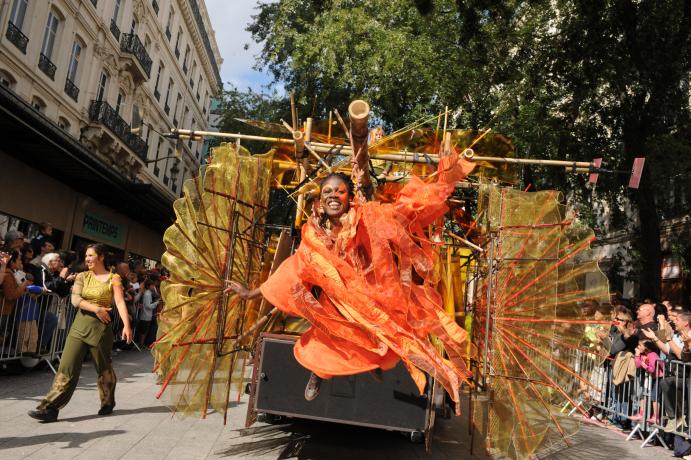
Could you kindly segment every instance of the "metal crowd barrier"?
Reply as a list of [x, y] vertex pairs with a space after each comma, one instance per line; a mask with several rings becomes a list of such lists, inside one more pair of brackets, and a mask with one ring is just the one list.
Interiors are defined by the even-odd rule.
[[[7, 313], [0, 316], [0, 363], [25, 359], [35, 359], [34, 363], [45, 361], [55, 374], [54, 363], [60, 359], [64, 349], [69, 331], [77, 312], [72, 306], [69, 296], [61, 297], [54, 293], [46, 293], [39, 295], [26, 294], [15, 301], [0, 300], [0, 310]], [[121, 340], [123, 322], [119, 315], [117, 308], [113, 307], [111, 324], [114, 332], [114, 345]], [[133, 342], [136, 349], [142, 351], [137, 344]], [[134, 329], [136, 320], [132, 322]], [[136, 315], [136, 311], [130, 313]]]
[[74, 311], [69, 306], [67, 298], [61, 298], [53, 293], [34, 295], [26, 293], [14, 301], [9, 301], [3, 298], [0, 304], [3, 313], [0, 317], [0, 362], [5, 362], [27, 358], [37, 359], [47, 362], [54, 372], [53, 361], [59, 358], [64, 348], [67, 333], [74, 317]]
[[[573, 350], [570, 357], [576, 376], [565, 383], [567, 389], [574, 390], [575, 385], [579, 386], [575, 393], [579, 395], [574, 402], [586, 411], [593, 411], [593, 417], [625, 425], [631, 424], [631, 432], [626, 440], [631, 440], [637, 436], [642, 440], [641, 449], [649, 444], [653, 439], [657, 439], [663, 446], [668, 447], [663, 435], [664, 431], [691, 440], [691, 363], [674, 360], [664, 362], [664, 373], [658, 376], [659, 372], [649, 373], [644, 369], [637, 369], [635, 376], [615, 384], [613, 379], [614, 359], [608, 359], [602, 362], [578, 350]], [[572, 405], [567, 402], [562, 408], [563, 413]], [[578, 409], [572, 406], [569, 415], [573, 414]], [[585, 384], [581, 379], [588, 380], [589, 384]]]

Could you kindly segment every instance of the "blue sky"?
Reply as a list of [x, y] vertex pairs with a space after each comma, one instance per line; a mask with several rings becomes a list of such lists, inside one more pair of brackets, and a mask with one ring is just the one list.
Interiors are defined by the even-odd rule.
[[[240, 89], [245, 89], [249, 87], [257, 91], [267, 91], [262, 87], [269, 83], [271, 79], [267, 73], [254, 71], [255, 56], [261, 51], [261, 47], [252, 41], [250, 33], [245, 31], [247, 25], [251, 20], [251, 16], [257, 14], [256, 6], [258, 0], [204, 0], [216, 35], [216, 40], [224, 62], [221, 66], [220, 73], [225, 86], [229, 81]], [[248, 50], [244, 49], [245, 44], [249, 44]]]

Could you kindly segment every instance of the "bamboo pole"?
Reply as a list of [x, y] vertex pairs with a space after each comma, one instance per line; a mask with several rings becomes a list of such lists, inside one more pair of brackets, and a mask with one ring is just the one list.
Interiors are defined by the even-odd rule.
[[444, 117], [443, 133], [443, 137], [445, 137], [447, 132], [448, 120], [448, 106], [449, 105], [445, 106]]
[[291, 91], [290, 94], [291, 115], [292, 121], [292, 127], [293, 131], [297, 130], [297, 111], [296, 107], [294, 91]]
[[[590, 162], [584, 161], [551, 160], [520, 158], [489, 157], [474, 155], [470, 160], [475, 161], [483, 161], [495, 163], [526, 164], [549, 166], [560, 166], [574, 168], [593, 168], [597, 170], [597, 166]], [[226, 138], [262, 141], [274, 143], [293, 144], [294, 140], [290, 138], [282, 138], [231, 133], [224, 133], [194, 130], [194, 135]], [[423, 153], [401, 151], [390, 154], [371, 154], [370, 158], [375, 159], [395, 161], [424, 163], [428, 162]], [[313, 142], [309, 144], [316, 153], [338, 153], [344, 155], [352, 155], [352, 148], [347, 145], [320, 143]], [[173, 129], [170, 133], [174, 136], [188, 137], [192, 131], [183, 129]], [[439, 161], [437, 155], [429, 155], [430, 162], [436, 163]], [[417, 160], [413, 159], [417, 155]]]
[[[304, 192], [298, 195], [295, 220], [295, 227], [298, 228], [302, 225], [302, 221], [305, 203], [305, 195]], [[304, 135], [304, 144], [308, 145], [311, 139], [312, 125], [313, 121], [311, 117], [308, 117], [306, 121]], [[307, 173], [304, 164], [298, 160], [299, 182], [300, 184], [305, 180]]]
[[364, 100], [355, 100], [349, 105], [348, 110], [351, 125], [350, 130], [350, 138], [351, 142], [353, 171], [357, 171], [357, 187], [363, 194], [366, 199], [370, 199], [372, 194], [372, 186], [369, 171], [368, 141], [369, 129], [368, 130], [369, 105]]
[[334, 109], [334, 113], [336, 116], [338, 121], [342, 127], [344, 131], [346, 138], [349, 139], [351, 135], [349, 130], [343, 119], [337, 109]]

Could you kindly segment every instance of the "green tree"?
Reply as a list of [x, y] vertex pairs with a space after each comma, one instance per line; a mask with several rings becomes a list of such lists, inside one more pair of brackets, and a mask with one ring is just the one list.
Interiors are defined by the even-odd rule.
[[[638, 192], [625, 189], [626, 176], [601, 176], [597, 196], [608, 196], [615, 216], [620, 213], [619, 198], [626, 194], [636, 205], [640, 236], [637, 246], [641, 261], [640, 284], [642, 297], [660, 297], [660, 235], [661, 195], [673, 175], [689, 178], [691, 151], [689, 144], [689, 29], [691, 22], [691, 2], [680, 0], [554, 0], [550, 1], [442, 0], [281, 0], [276, 3], [259, 3], [259, 12], [248, 29], [263, 46], [258, 65], [271, 71], [275, 80], [296, 92], [302, 111], [318, 117], [333, 107], [344, 108], [351, 99], [361, 97], [369, 100], [377, 116], [390, 126], [399, 126], [448, 105], [455, 110], [452, 122], [459, 127], [491, 127], [512, 137], [523, 156], [581, 160], [603, 157], [609, 169], [630, 169], [634, 157], [647, 156], [646, 170]], [[582, 178], [567, 175], [564, 170], [535, 168], [531, 172], [537, 186], [577, 191], [573, 197], [589, 209], [591, 195]]]

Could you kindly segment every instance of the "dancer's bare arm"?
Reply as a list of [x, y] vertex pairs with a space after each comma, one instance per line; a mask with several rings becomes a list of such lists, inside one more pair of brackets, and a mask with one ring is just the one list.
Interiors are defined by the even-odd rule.
[[246, 300], [251, 300], [256, 299], [262, 296], [261, 291], [259, 287], [251, 290], [239, 283], [235, 281], [230, 281], [230, 285], [224, 290], [225, 293], [234, 292], [240, 297]]

